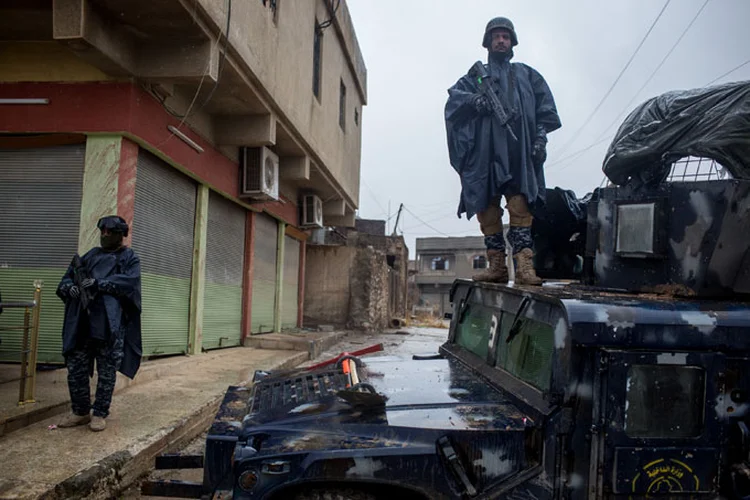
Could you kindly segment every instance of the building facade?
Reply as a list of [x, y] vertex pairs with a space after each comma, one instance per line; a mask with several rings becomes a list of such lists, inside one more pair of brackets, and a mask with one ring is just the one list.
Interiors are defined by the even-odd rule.
[[[188, 353], [241, 344], [243, 336], [301, 326], [303, 312], [307, 229], [325, 225], [352, 226], [358, 204], [362, 110], [367, 101], [366, 71], [345, 1], [317, 0], [12, 0], [0, 3], [0, 287], [4, 300], [29, 300], [34, 279], [44, 279], [39, 362], [59, 362], [63, 306], [53, 293], [72, 256], [98, 245], [97, 219], [105, 215], [119, 213], [132, 226], [128, 242], [142, 258], [144, 356]], [[2, 351], [8, 353], [20, 346], [20, 335], [4, 334]], [[6, 313], [0, 319], [6, 325], [18, 324], [20, 316]]]
[[[415, 278], [419, 293], [419, 299], [416, 305], [421, 310], [429, 309], [435, 314], [442, 317], [445, 313], [452, 311], [449, 294], [452, 283], [457, 279], [470, 279], [475, 274], [487, 268], [486, 248], [483, 237], [470, 237], [416, 238], [416, 274]], [[512, 266], [509, 260], [509, 270], [512, 281], [513, 277]]]
[[313, 325], [325, 324], [362, 330], [375, 330], [385, 328], [406, 318], [407, 308], [408, 249], [402, 236], [385, 236], [385, 221], [357, 219], [355, 229], [337, 228], [332, 231], [321, 231], [309, 240], [307, 257], [308, 261], [304, 310], [305, 323]]

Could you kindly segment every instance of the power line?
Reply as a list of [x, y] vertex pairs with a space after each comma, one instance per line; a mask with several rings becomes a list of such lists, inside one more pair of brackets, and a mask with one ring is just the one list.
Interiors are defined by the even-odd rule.
[[632, 104], [651, 81], [658, 72], [663, 66], [669, 58], [699, 17], [700, 15], [711, 0], [706, 0], [686, 27], [682, 32], [676, 41], [664, 57], [643, 84], [636, 92], [628, 103], [612, 122], [604, 129], [602, 133], [597, 139], [598, 140], [605, 136], [610, 129], [619, 122], [621, 118], [630, 108]]
[[[210, 55], [206, 68], [201, 77], [199, 84], [189, 105], [184, 115], [179, 115], [166, 105], [166, 98], [160, 100], [162, 105], [170, 114], [176, 118], [180, 118], [180, 122], [176, 128], [179, 131], [186, 121], [186, 120], [206, 106], [213, 96], [219, 84], [220, 79], [226, 59], [226, 55], [229, 45], [229, 41], [231, 21], [232, 0], [227, 0], [227, 15], [225, 32], [223, 33], [225, 41], [224, 48], [221, 54], [216, 80], [213, 87], [204, 101], [201, 105], [192, 115], [191, 111], [196, 102], [201, 90], [207, 74], [210, 71], [211, 59]], [[169, 136], [157, 146], [160, 147], [169, 142], [175, 134], [171, 130]], [[216, 42], [216, 47], [218, 47], [222, 38], [222, 31], [220, 27], [219, 35]]]
[[[465, 231], [457, 233], [453, 233], [452, 235], [444, 235], [450, 237], [459, 237], [469, 235], [473, 235], [479, 237], [483, 236], [479, 230], [468, 230], [470, 231]], [[435, 233], [410, 233], [410, 237], [429, 236]]]
[[[583, 148], [564, 157], [547, 164], [547, 168], [566, 162], [569, 160], [579, 157], [583, 153], [584, 153], [598, 145], [604, 142], [611, 140], [613, 136], [608, 137], [604, 138], [597, 141], [584, 148]], [[564, 169], [564, 167], [558, 170]]]
[[[547, 168], [566, 162], [579, 156], [583, 153], [602, 143], [613, 139], [614, 135], [606, 137], [596, 141], [588, 146], [566, 156], [560, 159], [554, 161], [546, 165]], [[744, 62], [736, 66], [703, 86], [703, 87], [707, 87], [746, 66], [750, 64], [750, 58]], [[558, 169], [558, 171], [563, 170], [568, 166], [563, 167]]]
[[432, 226], [428, 223], [423, 220], [415, 214], [407, 207], [404, 204], [404, 210], [406, 211], [414, 217], [425, 226], [429, 228], [437, 233], [447, 237], [449, 237], [449, 235], [439, 230]]
[[618, 83], [637, 55], [652, 31], [662, 16], [668, 6], [671, 2], [671, 0], [666, 0], [665, 4], [634, 51], [632, 55], [608, 90], [597, 105], [584, 122], [576, 131], [571, 139], [563, 147], [560, 153], [564, 152], [577, 140], [580, 133], [590, 122], [611, 94]]
[[383, 205], [382, 205], [372, 189], [363, 177], [361, 177], [362, 182], [368, 190], [373, 199], [382, 211], [382, 212], [390, 215]]
[[[434, 218], [426, 221], [430, 223], [445, 220], [451, 218], [456, 219], [457, 217], [455, 213], [453, 214]], [[409, 230], [414, 229], [421, 226], [422, 225], [414, 225], [416, 226], [408, 227], [403, 227], [402, 225], [402, 230]]]
[[703, 87], [706, 87], [711, 85], [735, 72], [745, 66], [749, 64], [750, 64], [750, 59], [748, 59], [748, 60], [744, 62], [727, 72], [716, 78], [710, 82], [704, 85]]

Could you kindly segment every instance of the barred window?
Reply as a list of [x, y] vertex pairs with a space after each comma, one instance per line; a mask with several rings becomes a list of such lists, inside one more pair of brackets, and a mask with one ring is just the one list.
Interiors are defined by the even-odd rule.
[[342, 130], [345, 130], [346, 103], [346, 87], [342, 79], [340, 82], [340, 102], [339, 123]]
[[314, 29], [313, 52], [313, 79], [312, 86], [315, 97], [320, 101], [321, 81], [321, 62], [322, 40], [323, 33], [318, 28], [318, 22], [316, 18]]

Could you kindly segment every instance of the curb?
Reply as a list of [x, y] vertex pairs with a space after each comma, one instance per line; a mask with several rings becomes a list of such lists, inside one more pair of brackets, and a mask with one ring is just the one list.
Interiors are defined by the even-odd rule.
[[[115, 389], [113, 394], [118, 394], [124, 389], [162, 378], [164, 374], [172, 373], [175, 369], [190, 364], [191, 369], [211, 360], [207, 358], [190, 360], [190, 356], [184, 356], [167, 363], [142, 366], [135, 379], [131, 380], [119, 373], [117, 375]], [[33, 424], [68, 411], [70, 404], [70, 400], [67, 396], [65, 400], [36, 408], [28, 412], [6, 418], [0, 420], [0, 437], [4, 436]], [[65, 390], [67, 394], [67, 379], [61, 375], [54, 379], [56, 383], [61, 380], [60, 384], [65, 384]], [[96, 376], [90, 380], [92, 395], [95, 391], [97, 380]], [[60, 374], [65, 370], [60, 370]]]
[[[46, 500], [81, 499], [106, 499], [125, 490], [152, 469], [155, 457], [160, 454], [176, 450], [193, 440], [209, 427], [224, 397], [223, 393], [205, 404], [192, 414], [157, 431], [151, 435], [143, 442], [129, 449], [116, 452], [61, 482], [37, 497]], [[308, 352], [301, 352], [290, 355], [288, 359], [271, 365], [267, 370], [281, 370], [293, 368], [308, 360]], [[251, 380], [246, 380], [234, 385], [251, 385]]]
[[338, 331], [336, 332], [327, 332], [317, 337], [282, 333], [276, 333], [262, 334], [250, 337], [245, 340], [243, 346], [259, 349], [284, 350], [302, 351], [308, 353], [311, 359], [315, 359], [338, 342], [350, 332], [344, 331]]

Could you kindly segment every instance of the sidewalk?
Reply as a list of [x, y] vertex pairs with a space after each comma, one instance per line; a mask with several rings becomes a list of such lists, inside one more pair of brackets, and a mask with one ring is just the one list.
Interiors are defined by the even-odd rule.
[[[294, 367], [310, 359], [310, 354], [326, 349], [343, 335], [339, 333], [302, 335], [306, 349], [301, 351], [241, 347], [214, 351], [196, 356], [171, 358], [146, 362], [133, 383], [127, 385], [127, 379], [118, 380], [119, 391], [115, 394], [106, 431], [96, 434], [85, 426], [69, 429], [49, 429], [64, 413], [32, 423], [17, 430], [9, 429], [0, 438], [0, 499], [28, 499], [109, 498], [109, 492], [132, 482], [151, 468], [155, 455], [175, 450], [203, 432], [212, 420], [227, 387], [250, 382], [255, 371]], [[7, 406], [8, 391], [17, 397], [17, 383], [0, 384], [0, 402], [5, 410], [0, 415], [19, 426], [19, 421], [43, 417], [51, 412], [68, 411], [67, 387], [65, 383], [65, 369], [52, 372], [41, 372], [38, 381], [38, 408], [26, 407], [26, 417], [19, 417], [19, 409]]]

